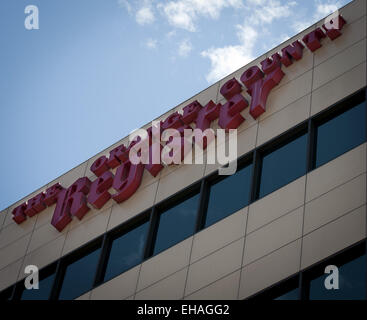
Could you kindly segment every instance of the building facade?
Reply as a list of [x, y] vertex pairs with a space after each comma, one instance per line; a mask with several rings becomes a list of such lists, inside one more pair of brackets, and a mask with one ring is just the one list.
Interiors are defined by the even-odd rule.
[[[58, 183], [66, 189], [85, 176], [92, 182], [99, 179], [89, 168], [102, 156], [111, 159], [111, 151], [128, 142], [128, 136], [0, 213], [0, 299], [120, 299], [366, 299], [366, 234], [367, 230], [366, 183], [367, 142], [366, 65], [366, 0], [355, 0], [339, 10], [346, 22], [339, 37], [328, 36], [320, 37], [322, 46], [309, 51], [305, 43], [301, 59], [294, 59], [289, 65], [281, 64], [284, 75], [267, 97], [266, 111], [253, 118], [249, 106], [240, 113], [246, 120], [238, 126], [238, 170], [233, 176], [218, 175], [218, 164], [184, 164], [165, 167], [154, 177], [145, 169], [139, 188], [127, 199], [118, 203], [111, 198], [99, 208], [88, 205], [90, 209], [81, 219], [74, 217], [57, 230], [51, 223], [57, 205], [51, 202], [47, 208], [25, 212], [21, 205]], [[176, 111], [182, 114], [184, 107], [197, 100], [204, 107], [210, 100], [225, 107], [227, 100], [222, 94], [223, 85], [233, 78], [240, 84], [245, 72], [268, 58], [274, 59], [274, 54], [322, 27], [326, 21], [322, 20], [171, 110], [156, 120], [163, 120]], [[39, 268], [40, 289], [24, 290], [25, 266], [34, 265]], [[326, 289], [326, 266], [337, 266], [339, 275], [339, 289]], [[22, 221], [15, 222], [13, 217], [19, 207], [23, 210], [19, 216]], [[251, 102], [251, 95], [242, 87], [242, 96]], [[212, 128], [218, 128], [218, 120], [213, 120]], [[118, 167], [108, 171], [117, 176]], [[114, 194], [113, 186], [109, 185], [109, 193]]]

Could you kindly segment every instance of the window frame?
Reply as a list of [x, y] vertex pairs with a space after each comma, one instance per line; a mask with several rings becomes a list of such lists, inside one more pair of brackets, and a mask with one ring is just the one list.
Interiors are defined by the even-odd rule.
[[102, 247], [104, 235], [99, 237], [90, 241], [81, 247], [69, 253], [61, 258], [57, 266], [56, 275], [52, 294], [50, 300], [60, 300], [60, 296], [62, 288], [65, 278], [66, 271], [68, 266], [77, 261], [90, 254], [96, 250], [100, 250], [100, 253], [96, 267], [91, 287], [87, 290], [83, 289], [79, 295], [73, 299], [75, 299], [92, 290], [95, 286], [96, 282], [96, 278], [99, 266], [100, 259], [102, 254]]
[[[150, 222], [151, 210], [148, 210], [131, 219], [130, 219], [125, 223], [119, 225], [108, 232], [104, 235], [101, 250], [101, 254], [97, 270], [94, 285], [95, 283], [95, 287], [112, 280], [113, 279], [142, 263], [145, 259], [145, 254], [147, 241], [149, 233]], [[145, 239], [144, 247], [140, 262], [117, 274], [111, 278], [107, 280], [105, 280], [106, 273], [109, 260], [111, 253], [113, 242], [115, 240], [135, 229], [145, 223], [148, 223], [147, 231]]]
[[[198, 231], [205, 229], [213, 225], [205, 226], [208, 213], [208, 209], [210, 200], [211, 187], [216, 184], [230, 177], [228, 176], [219, 175], [218, 170], [203, 179], [204, 181], [202, 188], [205, 189], [202, 196], [202, 204], [200, 210], [200, 219], [198, 222]], [[237, 168], [236, 173], [240, 170], [245, 168], [251, 165], [251, 171], [250, 175], [249, 188], [248, 202], [243, 208], [248, 207], [251, 203], [253, 198], [252, 196], [252, 192], [254, 181], [253, 177], [254, 175], [254, 157], [253, 152], [250, 152], [241, 157], [237, 161]], [[236, 211], [228, 214], [213, 224], [218, 222], [235, 213]]]
[[200, 214], [202, 198], [202, 182], [200, 181], [194, 183], [180, 192], [178, 192], [167, 199], [162, 201], [153, 207], [152, 214], [152, 219], [150, 231], [149, 236], [149, 242], [146, 249], [146, 258], [149, 258], [161, 253], [177, 244], [176, 243], [159, 252], [155, 254], [154, 250], [157, 238], [159, 227], [160, 217], [162, 214], [194, 196], [199, 195], [196, 213], [196, 217], [194, 226], [192, 234], [178, 242], [179, 243], [193, 236], [197, 232], [198, 226], [200, 219], [201, 214]]
[[301, 176], [292, 179], [284, 185], [269, 192], [262, 196], [260, 196], [261, 182], [261, 178], [263, 166], [263, 159], [268, 155], [275, 152], [281, 148], [303, 136], [307, 137], [306, 138], [306, 144], [305, 146], [306, 150], [305, 168], [304, 175], [307, 174], [307, 160], [309, 152], [309, 147], [308, 143], [309, 139], [308, 134], [308, 120], [305, 120], [296, 126], [285, 132], [279, 136], [272, 139], [268, 142], [261, 146], [257, 150], [257, 155], [256, 178], [257, 182], [254, 187], [255, 188], [253, 192], [254, 201], [261, 199], [300, 178]]
[[[328, 163], [336, 158], [334, 158], [326, 162], [319, 166], [318, 167], [316, 163], [317, 159], [317, 131], [318, 127], [336, 118], [346, 112], [356, 107], [360, 104], [364, 102], [366, 110], [366, 117], [365, 121], [366, 131], [365, 143], [367, 140], [367, 87], [366, 90], [360, 90], [345, 98], [325, 110], [324, 110], [310, 118], [310, 127], [309, 131], [311, 139], [311, 144], [309, 152], [310, 153], [309, 158], [310, 163], [308, 167], [308, 171], [310, 172]], [[339, 157], [353, 149], [350, 148], [338, 156]]]

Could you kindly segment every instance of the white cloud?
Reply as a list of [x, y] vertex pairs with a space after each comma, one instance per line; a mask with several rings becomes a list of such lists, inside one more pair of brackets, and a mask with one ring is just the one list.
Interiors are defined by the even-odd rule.
[[288, 2], [284, 4], [277, 0], [270, 0], [266, 1], [262, 0], [248, 0], [248, 3], [253, 5], [251, 9], [251, 15], [249, 21], [252, 24], [258, 25], [259, 24], [268, 24], [273, 22], [273, 20], [288, 17], [292, 14], [292, 8], [296, 5], [295, 1]]
[[125, 0], [118, 0], [118, 5], [121, 7], [125, 7], [129, 14], [131, 14], [133, 9], [132, 8], [131, 3], [130, 5], [129, 1]]
[[155, 21], [155, 17], [153, 12], [151, 8], [148, 6], [146, 6], [139, 9], [136, 14], [136, 21], [141, 25], [153, 23]]
[[237, 8], [242, 6], [242, 0], [178, 0], [176, 1], [169, 1], [164, 4], [158, 4], [158, 8], [161, 9], [163, 14], [167, 19], [170, 24], [175, 27], [184, 29], [192, 32], [196, 31], [196, 27], [195, 23], [198, 18], [202, 16], [211, 18], [216, 19], [220, 16], [221, 10], [227, 7], [237, 7]]
[[192, 50], [192, 45], [189, 39], [185, 39], [179, 44], [178, 53], [179, 55], [183, 57], [187, 57]]
[[145, 46], [150, 49], [153, 49], [157, 48], [157, 40], [155, 39], [150, 38], [145, 42]]
[[324, 3], [319, 3], [318, 2], [315, 16], [320, 18], [318, 19], [320, 19], [336, 11], [338, 8], [339, 7], [337, 3], [330, 3], [322, 4]]
[[323, 18], [326, 17], [337, 10], [343, 5], [342, 1], [338, 0], [330, 0], [321, 2], [321, 0], [315, 0], [314, 2], [315, 10], [311, 17], [302, 21], [297, 21], [293, 22], [293, 28], [296, 32], [300, 32], [318, 21]]
[[240, 44], [218, 48], [211, 48], [200, 53], [202, 56], [211, 60], [211, 68], [209, 72], [206, 76], [206, 80], [210, 83], [214, 82], [220, 79], [245, 65], [254, 59], [253, 53], [253, 49], [258, 36], [258, 33], [253, 27], [237, 25], [238, 30], [237, 34]]
[[166, 37], [169, 38], [171, 38], [175, 36], [176, 34], [176, 30], [173, 30], [171, 31], [167, 33], [166, 32]]

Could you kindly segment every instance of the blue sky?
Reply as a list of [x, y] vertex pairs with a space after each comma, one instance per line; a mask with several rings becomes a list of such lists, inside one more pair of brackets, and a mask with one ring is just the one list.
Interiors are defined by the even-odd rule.
[[[167, 1], [135, 0], [2, 0], [0, 15], [0, 185], [0, 211], [121, 139], [134, 129], [143, 125], [274, 47], [350, 1], [346, 0], [227, 0], [171, 0]], [[25, 30], [25, 7], [31, 4], [39, 8], [39, 30]]]

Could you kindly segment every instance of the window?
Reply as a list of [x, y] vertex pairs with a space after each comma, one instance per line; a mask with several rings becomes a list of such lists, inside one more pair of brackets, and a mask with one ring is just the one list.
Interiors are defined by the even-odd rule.
[[84, 293], [92, 289], [93, 285], [100, 254], [101, 249], [100, 242], [99, 245], [94, 246], [90, 248], [83, 255], [66, 259], [70, 261], [65, 261], [66, 265], [64, 267], [63, 272], [64, 274], [59, 296], [59, 300], [69, 300], [74, 299], [78, 297]]
[[[362, 300], [366, 299], [366, 256], [364, 252], [364, 248], [365, 244], [363, 242], [363, 247], [354, 249], [345, 256], [340, 257], [322, 264], [314, 270], [311, 271], [311, 275], [308, 282], [309, 288], [309, 300]], [[338, 269], [339, 289], [326, 289], [325, 282], [326, 278], [331, 276], [336, 271], [330, 271], [330, 273], [325, 273], [325, 267], [329, 265], [335, 265]], [[327, 282], [334, 283], [331, 277]]]
[[49, 267], [43, 268], [45, 269], [40, 270], [39, 275], [39, 289], [33, 289], [27, 290], [24, 285], [24, 281], [20, 281], [17, 285], [16, 291], [19, 290], [19, 294], [16, 294], [20, 300], [46, 300], [50, 299], [51, 291], [53, 287], [55, 277], [56, 265], [55, 263]]
[[142, 261], [143, 257], [147, 233], [149, 225], [149, 221], [146, 220], [128, 231], [114, 235], [111, 240], [110, 248], [104, 277], [104, 281], [107, 281], [119, 274], [120, 274], [138, 264]]
[[315, 167], [318, 167], [352, 149], [366, 141], [366, 102], [359, 102], [354, 107], [335, 117], [327, 121], [324, 121], [318, 124], [316, 128], [316, 146]]
[[279, 188], [302, 176], [306, 173], [307, 135], [304, 133], [287, 143], [282, 145], [274, 151], [266, 153], [262, 156], [261, 173], [260, 179], [259, 198], [263, 197]]
[[203, 226], [207, 227], [248, 205], [250, 198], [251, 179], [252, 169], [252, 165], [248, 163], [248, 165], [238, 169], [236, 173], [230, 176], [222, 177], [210, 184], [208, 205], [206, 214], [205, 225]]
[[197, 191], [181, 199], [179, 203], [159, 212], [158, 221], [158, 226], [153, 253], [154, 255], [172, 246], [194, 234], [196, 224], [200, 195], [198, 189]]

